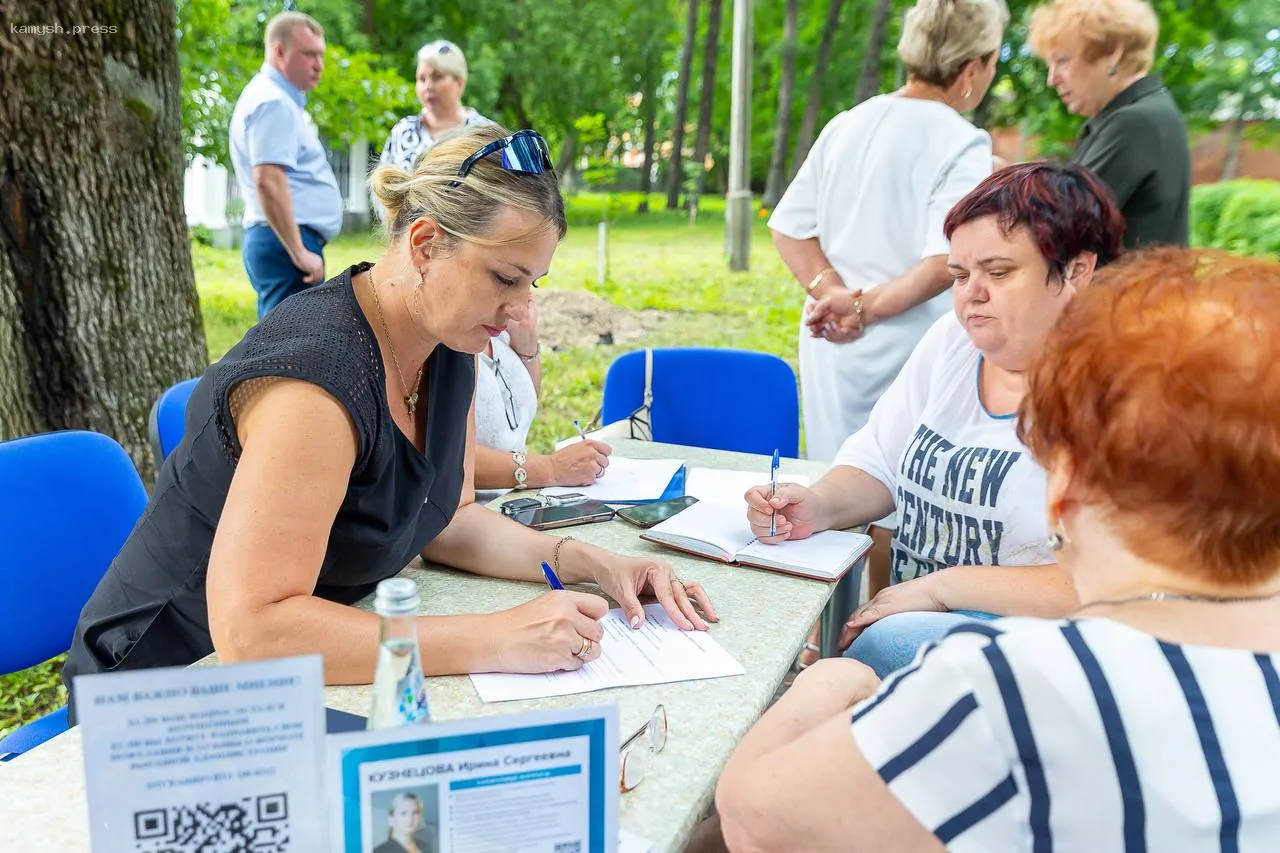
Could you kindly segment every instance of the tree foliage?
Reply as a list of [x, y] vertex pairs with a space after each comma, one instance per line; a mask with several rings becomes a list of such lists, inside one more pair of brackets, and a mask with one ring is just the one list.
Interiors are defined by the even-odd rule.
[[[643, 91], [653, 91], [657, 160], [671, 157], [688, 0], [250, 0], [177, 0], [184, 91], [183, 122], [187, 153], [226, 160], [226, 130], [235, 96], [262, 62], [262, 26], [286, 6], [310, 13], [324, 24], [329, 51], [325, 77], [308, 104], [323, 134], [332, 141], [367, 136], [377, 148], [393, 121], [418, 109], [411, 85], [417, 48], [429, 39], [448, 38], [464, 49], [470, 70], [465, 102], [508, 126], [537, 126], [564, 155], [561, 166], [577, 166], [585, 156], [594, 172], [610, 157], [617, 168], [643, 146]], [[787, 3], [755, 3], [751, 174], [762, 189], [780, 127], [789, 132], [788, 175], [794, 173], [810, 144], [809, 122], [819, 129], [833, 116], [854, 103], [864, 71], [863, 92], [890, 90], [902, 81], [895, 50], [908, 0], [797, 0], [798, 24], [794, 42], [782, 38]], [[1252, 135], [1275, 126], [1280, 86], [1280, 33], [1273, 0], [1154, 0], [1161, 28], [1156, 67], [1195, 128], [1208, 128], [1236, 121], [1254, 122]], [[1042, 153], [1067, 154], [1082, 121], [1068, 114], [1045, 80], [1045, 66], [1026, 46], [1027, 18], [1038, 0], [1008, 0], [1012, 17], [992, 92], [973, 118], [984, 127], [1018, 127], [1026, 136], [1039, 138]], [[717, 174], [727, 160], [732, 2], [698, 4], [685, 129], [708, 140], [708, 153], [716, 164], [709, 190], [721, 185]], [[709, 127], [690, 126], [702, 112], [705, 44], [712, 6], [721, 14]], [[778, 115], [784, 58], [794, 60], [796, 92], [785, 117]], [[584, 150], [575, 127], [586, 116], [603, 122], [604, 139]], [[882, 7], [889, 11], [883, 40], [868, 38]], [[868, 45], [878, 42], [877, 56], [867, 56]]]

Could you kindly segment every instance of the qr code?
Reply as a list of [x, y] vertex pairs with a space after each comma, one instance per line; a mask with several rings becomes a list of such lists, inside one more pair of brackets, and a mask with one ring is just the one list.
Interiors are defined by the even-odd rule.
[[581, 853], [581, 840], [569, 842], [557, 842], [554, 849], [555, 853]]
[[287, 796], [283, 793], [244, 798], [220, 805], [206, 803], [138, 811], [134, 816], [135, 848], [140, 853], [265, 853], [286, 853], [291, 850], [289, 831]]

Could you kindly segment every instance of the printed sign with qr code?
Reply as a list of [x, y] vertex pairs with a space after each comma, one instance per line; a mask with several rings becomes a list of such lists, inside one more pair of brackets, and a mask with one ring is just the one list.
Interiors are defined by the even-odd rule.
[[245, 798], [221, 805], [205, 803], [144, 810], [134, 813], [135, 850], [139, 853], [204, 853], [209, 850], [224, 853], [286, 853], [294, 849], [290, 843], [287, 795], [282, 793]]

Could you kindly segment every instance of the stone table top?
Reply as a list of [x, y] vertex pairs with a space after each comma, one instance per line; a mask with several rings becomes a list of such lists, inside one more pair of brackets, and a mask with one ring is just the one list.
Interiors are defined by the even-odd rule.
[[[830, 594], [830, 583], [701, 559], [641, 540], [637, 527], [618, 520], [572, 528], [575, 538], [621, 552], [651, 555], [670, 561], [679, 577], [703, 583], [722, 618], [710, 634], [745, 667], [746, 675], [711, 680], [622, 688], [537, 700], [483, 704], [466, 675], [427, 679], [433, 719], [441, 720], [604, 703], [618, 704], [622, 738], [644, 723], [658, 702], [666, 706], [670, 732], [666, 750], [652, 761], [644, 784], [620, 797], [619, 825], [652, 841], [657, 851], [679, 851], [710, 804], [721, 768], [734, 747], [769, 704]], [[0, 767], [0, 850], [89, 850], [80, 732], [77, 727]], [[518, 605], [543, 592], [542, 585], [480, 577], [414, 560], [403, 572], [420, 586], [423, 614], [440, 615], [496, 611]], [[691, 466], [758, 471], [767, 478], [768, 457], [611, 438], [616, 454], [633, 458], [682, 458]], [[326, 705], [364, 716], [370, 707], [369, 686], [326, 687]], [[779, 471], [817, 478], [828, 467], [822, 463], [784, 458]], [[371, 597], [356, 606], [372, 609]]]

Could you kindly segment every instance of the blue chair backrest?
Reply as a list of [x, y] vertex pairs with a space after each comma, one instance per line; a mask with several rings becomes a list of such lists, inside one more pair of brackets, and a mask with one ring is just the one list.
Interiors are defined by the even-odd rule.
[[[799, 456], [799, 400], [795, 375], [788, 363], [774, 355], [750, 351], [714, 348], [653, 349], [652, 405], [651, 412], [652, 437], [655, 441], [770, 455], [776, 448], [786, 457]], [[644, 351], [636, 351], [619, 356], [608, 369], [603, 389], [602, 422], [607, 424], [626, 418], [642, 404], [645, 375]]]
[[182, 440], [185, 429], [185, 414], [188, 401], [200, 378], [198, 377], [178, 382], [163, 392], [152, 407], [149, 418], [149, 435], [157, 470], [162, 466], [165, 459]]
[[147, 493], [132, 461], [122, 447], [106, 435], [84, 431], [64, 431], [29, 436], [0, 443], [0, 674], [19, 671], [68, 650], [81, 610], [140, 517], [147, 502]]

